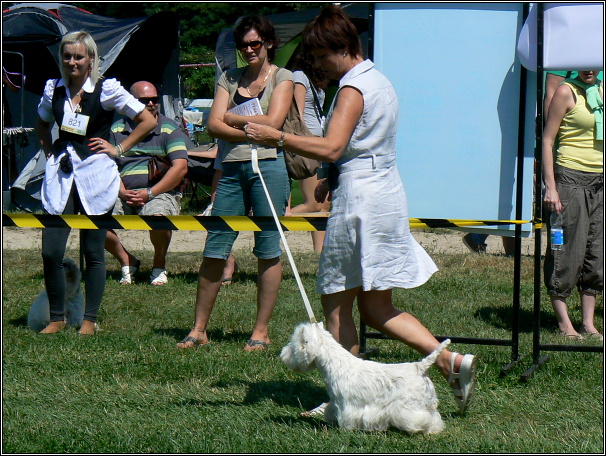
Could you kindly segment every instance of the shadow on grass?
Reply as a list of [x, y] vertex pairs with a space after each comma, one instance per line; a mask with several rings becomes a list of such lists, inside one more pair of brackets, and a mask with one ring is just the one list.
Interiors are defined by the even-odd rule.
[[[169, 280], [172, 280], [187, 284], [197, 284], [198, 278], [198, 272], [172, 272], [168, 268], [168, 274]], [[258, 273], [250, 273], [242, 271], [238, 271], [235, 275], [233, 283], [244, 283], [249, 282], [256, 284], [258, 280]], [[139, 285], [149, 284], [150, 272], [144, 269], [138, 271], [134, 278], [134, 284]], [[121, 278], [121, 271], [117, 270], [107, 270], [107, 280], [111, 282], [119, 282]], [[302, 279], [310, 279], [315, 281], [316, 275], [309, 273], [298, 273]], [[295, 280], [293, 274], [285, 271], [282, 278], [282, 281]], [[35, 277], [38, 281], [43, 279], [43, 275], [41, 274]]]
[[[227, 333], [225, 333], [219, 330], [208, 330], [207, 335], [211, 343], [231, 342], [246, 341], [250, 335], [249, 333], [240, 332], [238, 331]], [[170, 337], [175, 339], [175, 343], [177, 343], [189, 334], [191, 328], [185, 329], [181, 327], [179, 328], [162, 328], [154, 329], [153, 332], [159, 335]]]
[[[323, 416], [309, 417], [302, 417], [301, 413], [312, 409], [328, 399], [328, 396], [325, 389], [305, 380], [293, 381], [288, 380], [252, 382], [241, 379], [231, 379], [226, 381], [219, 381], [211, 386], [218, 388], [230, 388], [234, 386], [247, 385], [247, 394], [241, 402], [223, 400], [219, 401], [209, 401], [193, 399], [189, 399], [176, 403], [182, 407], [204, 407], [213, 406], [217, 407], [230, 406], [246, 407], [265, 402], [269, 399], [278, 407], [293, 408], [297, 410], [290, 414], [272, 415], [262, 419], [283, 424], [296, 425], [303, 423], [312, 427], [320, 425], [336, 429], [339, 425], [327, 423]], [[442, 417], [445, 422], [460, 420], [463, 416], [459, 412], [441, 412]], [[394, 428], [390, 428], [385, 432], [396, 433], [404, 438], [412, 436]]]
[[8, 320], [8, 324], [15, 327], [27, 327], [27, 321], [28, 315], [23, 315], [25, 316], [15, 318]]
[[213, 388], [230, 388], [234, 386], [238, 386], [247, 385], [247, 392], [245, 397], [241, 402], [227, 401], [223, 400], [219, 401], [210, 401], [191, 399], [177, 403], [178, 405], [185, 406], [213, 406], [232, 405], [249, 406], [264, 402], [268, 399], [279, 406], [290, 407], [303, 407], [302, 411], [310, 409], [327, 400], [327, 394], [324, 388], [313, 384], [312, 382], [303, 380], [299, 381], [293, 381], [281, 380], [253, 382], [238, 378], [236, 379], [222, 380], [212, 385]]
[[[475, 311], [473, 316], [497, 328], [511, 330], [513, 325], [513, 309], [510, 307], [506, 308], [488, 307], [483, 307]], [[520, 309], [519, 314], [519, 331], [523, 333], [533, 333], [534, 316], [533, 312], [528, 310]], [[552, 312], [547, 312], [542, 310], [539, 317], [541, 322], [541, 327], [546, 328], [552, 328], [557, 327], [557, 320]]]

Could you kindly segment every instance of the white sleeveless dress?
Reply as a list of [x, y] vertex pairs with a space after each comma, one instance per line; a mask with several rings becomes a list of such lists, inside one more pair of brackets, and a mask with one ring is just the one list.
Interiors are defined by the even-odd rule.
[[361, 286], [364, 291], [400, 288], [414, 288], [426, 282], [438, 269], [433, 261], [410, 233], [406, 195], [396, 164], [396, 142], [398, 107], [397, 95], [388, 79], [374, 68], [374, 63], [367, 59], [353, 68], [341, 79], [339, 87], [352, 86], [362, 93], [364, 101], [363, 113], [346, 150], [337, 162], [340, 171], [338, 188], [333, 191], [331, 212], [328, 219], [326, 235], [320, 261], [317, 283], [317, 293], [330, 294]]

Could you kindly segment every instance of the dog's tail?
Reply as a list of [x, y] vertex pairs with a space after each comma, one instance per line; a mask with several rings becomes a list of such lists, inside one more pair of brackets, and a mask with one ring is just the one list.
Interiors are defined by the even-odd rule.
[[435, 362], [437, 358], [443, 350], [445, 348], [451, 343], [450, 339], [446, 339], [431, 353], [426, 357], [418, 363], [418, 368], [423, 375]]

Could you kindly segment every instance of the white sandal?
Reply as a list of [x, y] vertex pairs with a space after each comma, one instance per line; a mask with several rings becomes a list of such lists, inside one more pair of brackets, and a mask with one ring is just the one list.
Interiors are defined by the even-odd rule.
[[301, 413], [301, 416], [308, 417], [323, 416], [325, 413], [326, 408], [328, 404], [329, 403], [323, 403], [309, 411]]
[[140, 261], [138, 260], [135, 266], [123, 266], [121, 269], [122, 276], [120, 282], [120, 284], [124, 285], [128, 285], [132, 284], [134, 278], [139, 269], [140, 265]]
[[460, 412], [464, 413], [470, 404], [475, 391], [476, 381], [476, 374], [477, 358], [473, 355], [468, 354], [464, 355], [458, 372], [454, 373], [454, 368], [456, 359], [459, 354], [453, 351], [450, 361], [450, 365], [451, 369], [449, 374], [448, 383], [451, 387], [455, 400], [459, 407]]
[[168, 282], [166, 269], [158, 268], [153, 268], [151, 273], [150, 280], [151, 285], [164, 285]]

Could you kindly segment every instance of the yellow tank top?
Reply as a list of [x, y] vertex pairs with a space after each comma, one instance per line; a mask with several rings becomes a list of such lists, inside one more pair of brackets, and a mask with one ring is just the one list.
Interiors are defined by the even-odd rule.
[[572, 89], [576, 97], [576, 105], [564, 117], [558, 133], [559, 146], [556, 156], [556, 163], [565, 167], [585, 172], [598, 173], [603, 173], [603, 140], [596, 140], [594, 132], [595, 126], [595, 121], [593, 113], [587, 104], [584, 90], [574, 84], [564, 83]]

